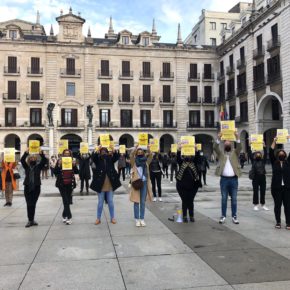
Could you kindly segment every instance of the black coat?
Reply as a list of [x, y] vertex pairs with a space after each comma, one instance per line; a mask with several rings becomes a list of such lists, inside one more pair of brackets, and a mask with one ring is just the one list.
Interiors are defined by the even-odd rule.
[[113, 192], [114, 191], [121, 186], [121, 185], [118, 174], [115, 168], [114, 164], [118, 159], [118, 153], [114, 153], [113, 157], [108, 155], [103, 158], [98, 154], [96, 153], [92, 155], [92, 159], [95, 164], [96, 169], [94, 170], [93, 179], [90, 186], [91, 189], [99, 193], [101, 192], [105, 179], [106, 175], [107, 175], [110, 181], [112, 188]]
[[[56, 182], [55, 186], [58, 188], [62, 188], [66, 185], [63, 184], [63, 174], [62, 168], [59, 164], [59, 160], [58, 160], [56, 165], [54, 169], [54, 173], [56, 177]], [[72, 187], [73, 188], [77, 187], [76, 186], [75, 174], [79, 174], [79, 171], [76, 165], [73, 165], [72, 172], [73, 170]]]
[[269, 152], [270, 158], [272, 165], [272, 178], [271, 189], [276, 191], [280, 191], [282, 186], [282, 179], [283, 177], [283, 182], [286, 189], [290, 190], [290, 153], [287, 159], [283, 162], [283, 166], [281, 167], [280, 161], [276, 159], [274, 152], [274, 151], [271, 147]]
[[[35, 187], [37, 187], [41, 185], [41, 181], [40, 177], [41, 171], [44, 167], [47, 162], [47, 159], [44, 154], [40, 154], [41, 158], [40, 162], [35, 165], [34, 172], [34, 183]], [[21, 163], [25, 171], [25, 177], [24, 181], [25, 191], [29, 190], [28, 189], [29, 181], [30, 170], [30, 166], [27, 164], [26, 160], [29, 154], [26, 151], [21, 158]]]
[[88, 156], [90, 157], [86, 158], [83, 158], [80, 154], [76, 156], [79, 162], [79, 175], [80, 179], [91, 179], [90, 163], [90, 159], [91, 155], [89, 153]]

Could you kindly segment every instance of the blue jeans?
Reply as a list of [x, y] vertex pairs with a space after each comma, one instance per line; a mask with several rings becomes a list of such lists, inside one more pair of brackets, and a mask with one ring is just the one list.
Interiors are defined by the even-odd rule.
[[113, 191], [108, 191], [110, 192], [102, 192], [98, 193], [98, 199], [97, 214], [97, 218], [100, 219], [101, 219], [103, 208], [104, 201], [105, 197], [106, 196], [108, 204], [110, 215], [110, 216], [112, 220], [115, 216], [114, 215], [114, 210], [113, 195]]
[[134, 215], [135, 219], [142, 219], [143, 221], [145, 214], [145, 205], [147, 194], [147, 181], [144, 181], [144, 183], [142, 189], [140, 191], [140, 203], [134, 203]]
[[238, 182], [238, 178], [236, 177], [229, 178], [221, 177], [220, 181], [220, 185], [222, 198], [221, 204], [222, 208], [222, 217], [226, 217], [227, 207], [228, 195], [232, 196], [231, 197], [231, 203], [232, 217], [236, 217], [237, 215], [237, 200]]

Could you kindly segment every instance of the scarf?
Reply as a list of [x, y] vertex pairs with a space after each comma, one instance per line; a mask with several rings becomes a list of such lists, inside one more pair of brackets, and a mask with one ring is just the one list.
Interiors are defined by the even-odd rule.
[[187, 168], [189, 168], [191, 174], [193, 174], [193, 176], [192, 176], [194, 180], [195, 181], [199, 180], [199, 177], [195, 166], [193, 162], [183, 162], [177, 175], [176, 179], [179, 181], [181, 181], [183, 177], [184, 173]]
[[136, 156], [135, 161], [137, 169], [138, 167], [142, 167], [143, 171], [143, 174], [141, 174], [146, 176], [147, 172], [147, 165], [146, 167], [147, 157], [145, 156], [141, 156], [143, 157]]

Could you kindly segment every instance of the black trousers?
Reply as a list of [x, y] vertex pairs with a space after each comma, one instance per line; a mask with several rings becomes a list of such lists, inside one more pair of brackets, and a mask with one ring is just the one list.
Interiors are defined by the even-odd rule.
[[290, 190], [282, 186], [280, 190], [278, 189], [272, 189], [272, 194], [274, 201], [274, 210], [276, 221], [277, 223], [281, 223], [281, 211], [282, 205], [283, 203], [286, 223], [288, 225], [290, 225]]
[[64, 209], [62, 215], [63, 218], [66, 218], [71, 219], [72, 217], [71, 211], [70, 208], [70, 204], [72, 204], [72, 192], [73, 190], [71, 186], [62, 186], [60, 189], [60, 191], [62, 198]]
[[259, 203], [259, 190], [260, 192], [260, 204], [264, 205], [265, 203], [266, 184], [266, 176], [264, 175], [258, 175], [252, 180], [253, 192], [253, 203], [254, 205], [258, 205]]
[[123, 181], [125, 181], [125, 177], [126, 167], [122, 167], [124, 168], [119, 168], [118, 170], [119, 180], [121, 176], [121, 172], [122, 174]]
[[204, 185], [205, 183], [206, 185], [206, 177], [207, 171], [199, 171], [199, 179], [201, 182], [203, 176]]
[[153, 196], [156, 197], [156, 185], [157, 183], [158, 192], [158, 196], [160, 197], [162, 196], [161, 185], [161, 181], [162, 173], [160, 172], [150, 172], [150, 177], [152, 185], [152, 188]]
[[36, 206], [40, 193], [40, 186], [36, 186], [33, 191], [29, 192], [27, 186], [25, 186], [24, 193], [27, 206], [27, 216], [29, 221], [34, 221], [35, 216], [35, 212]]
[[191, 189], [187, 189], [183, 188], [179, 182], [177, 182], [177, 190], [179, 194], [182, 201], [182, 207], [183, 217], [187, 217], [187, 212], [188, 212], [190, 217], [194, 217], [194, 199], [198, 190], [198, 187], [194, 187]]
[[177, 171], [177, 166], [171, 166], [171, 172], [170, 181], [173, 181], [173, 176], [176, 177]]
[[89, 189], [89, 179], [85, 178], [81, 178], [81, 193], [83, 191], [84, 187], [84, 182], [86, 185], [86, 190], [88, 193]]
[[168, 174], [168, 166], [163, 166], [164, 175], [162, 176], [165, 177], [165, 175], [167, 179], [169, 175]]

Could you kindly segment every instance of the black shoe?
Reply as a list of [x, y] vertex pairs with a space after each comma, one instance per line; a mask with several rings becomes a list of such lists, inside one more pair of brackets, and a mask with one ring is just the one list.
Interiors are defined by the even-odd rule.
[[38, 226], [38, 223], [36, 221], [32, 221], [31, 224], [33, 226]]
[[87, 188], [86, 193], [86, 195], [89, 195], [89, 190]]
[[12, 205], [12, 203], [10, 201], [8, 204], [7, 202], [7, 206], [11, 207]]
[[4, 207], [10, 206], [9, 205], [9, 203], [7, 201], [4, 205]]
[[183, 223], [188, 223], [188, 218], [187, 217], [183, 217]]
[[195, 221], [194, 217], [190, 217], [190, 222], [195, 222]]
[[25, 228], [28, 228], [32, 226], [33, 225], [32, 222], [28, 221], [26, 225], [25, 224]]

